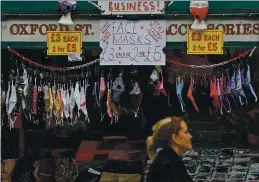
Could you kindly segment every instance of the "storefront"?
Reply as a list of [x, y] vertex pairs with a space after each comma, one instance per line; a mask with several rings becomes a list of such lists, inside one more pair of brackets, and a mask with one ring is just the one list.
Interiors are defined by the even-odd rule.
[[[90, 121], [82, 130], [73, 128], [76, 132], [61, 126], [56, 132], [61, 137], [57, 137], [52, 134], [52, 130], [47, 131], [37, 126], [26, 125], [25, 138], [25, 154], [29, 148], [70, 148], [82, 150], [90, 143], [83, 144], [79, 147], [80, 142], [86, 139], [99, 140], [108, 135], [126, 135], [129, 139], [136, 140], [143, 145], [143, 141], [150, 133], [151, 126], [158, 120], [169, 115], [179, 115], [184, 116], [188, 113], [189, 119], [194, 120], [190, 124], [196, 147], [243, 147], [242, 139], [245, 135], [243, 128], [248, 125], [244, 120], [250, 121], [243, 115], [257, 106], [253, 94], [249, 96], [249, 106], [233, 106], [233, 112], [229, 113], [224, 110], [224, 114], [209, 114], [209, 109], [203, 102], [204, 97], [197, 96], [197, 103], [200, 113], [197, 114], [197, 110], [187, 96], [190, 79], [194, 74], [198, 77], [208, 77], [213, 73], [224, 73], [228, 66], [232, 69], [231, 65], [241, 64], [239, 60], [245, 60], [253, 50], [253, 54], [249, 59], [249, 64], [251, 68], [252, 82], [255, 94], [257, 94], [259, 82], [255, 79], [259, 71], [259, 64], [257, 64], [258, 50], [253, 48], [259, 47], [259, 23], [258, 19], [259, 11], [259, 3], [254, 1], [228, 2], [209, 2], [209, 13], [205, 20], [208, 30], [223, 30], [224, 54], [218, 55], [188, 55], [187, 44], [188, 32], [194, 21], [189, 8], [190, 2], [175, 1], [169, 5], [165, 1], [164, 13], [122, 15], [113, 15], [102, 13], [99, 8], [85, 1], [78, 1], [75, 9], [72, 13], [72, 19], [74, 24], [70, 26], [58, 24], [60, 15], [57, 11], [57, 2], [25, 2], [3, 1], [2, 6], [2, 54], [7, 61], [2, 63], [5, 88], [8, 88], [8, 78], [11, 69], [15, 70], [15, 66], [23, 61], [26, 68], [45, 74], [62, 75], [54, 78], [64, 79], [62, 83], [88, 76], [90, 70], [92, 76], [89, 82], [91, 93], [87, 95], [87, 110]], [[144, 26], [151, 20], [158, 20], [161, 24], [165, 22], [165, 36], [157, 41], [166, 40], [164, 49], [166, 66], [161, 66], [163, 73], [157, 70], [153, 66], [114, 66], [106, 65], [102, 67], [95, 63], [85, 67], [79, 71], [69, 70], [56, 71], [43, 66], [36, 69], [33, 63], [28, 64], [28, 61], [35, 61], [40, 64], [55, 67], [64, 67], [82, 65], [100, 59], [100, 54], [106, 51], [100, 42], [103, 35], [102, 30], [104, 24], [103, 20], [112, 20], [116, 21], [116, 17], [119, 22], [137, 20]], [[108, 115], [103, 118], [102, 107], [106, 110], [106, 99], [102, 106], [94, 94], [95, 85], [99, 84], [99, 76], [103, 74], [106, 84], [112, 70], [113, 74], [122, 73], [126, 78], [125, 83], [132, 81], [137, 74], [143, 95], [143, 101], [139, 91], [136, 98], [129, 94], [125, 94], [122, 107], [130, 113], [127, 117], [123, 113], [123, 118], [112, 120]], [[67, 62], [67, 56], [53, 56], [47, 55], [47, 31], [82, 31], [82, 52], [84, 59], [80, 62]], [[182, 91], [184, 103], [187, 109], [183, 113], [183, 107], [177, 96], [176, 85], [175, 81], [179, 73], [186, 75], [186, 88]], [[92, 160], [83, 153], [78, 153], [76, 161]], [[157, 93], [152, 93], [158, 87], [154, 82], [164, 83], [164, 88]], [[158, 78], [151, 77], [155, 69]], [[20, 138], [22, 135], [21, 128], [25, 127], [24, 122], [20, 127]], [[114, 4], [109, 7], [113, 9], [119, 6]], [[38, 137], [37, 142], [30, 139], [34, 137]], [[24, 148], [24, 144], [20, 141], [20, 148]], [[6, 153], [10, 152], [10, 145], [4, 144], [9, 148]], [[128, 55], [116, 53], [122, 57]], [[141, 102], [139, 106], [134, 99]], [[99, 150], [100, 155], [106, 153]], [[39, 137], [39, 132], [44, 133]], [[156, 54], [162, 54], [162, 50]], [[37, 130], [36, 134], [31, 130]], [[243, 136], [236, 133], [244, 133]], [[48, 76], [49, 80], [54, 77]], [[34, 72], [30, 73], [34, 77]], [[122, 92], [118, 90], [118, 95]], [[15, 153], [14, 157], [19, 157]], [[42, 135], [49, 136], [44, 138]], [[239, 56], [245, 53], [243, 57]], [[230, 131], [234, 131], [233, 135]]]

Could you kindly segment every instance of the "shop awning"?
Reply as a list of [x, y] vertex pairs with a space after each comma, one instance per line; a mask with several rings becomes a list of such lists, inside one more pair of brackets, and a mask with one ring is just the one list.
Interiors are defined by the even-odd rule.
[[[7, 14], [57, 14], [57, 5], [58, 7], [57, 1], [2, 1], [2, 15]], [[235, 13], [259, 13], [259, 1], [209, 1], [209, 13], [212, 14]], [[190, 2], [188, 1], [174, 1], [168, 8], [167, 6], [165, 13], [168, 14], [190, 14], [189, 6]], [[77, 1], [76, 13], [81, 14], [100, 14], [100, 11], [86, 1]]]
[[[1, 2], [2, 6], [2, 15], [9, 14], [58, 14], [58, 5], [57, 1], [3, 1]], [[86, 1], [77, 1], [76, 13], [82, 13], [86, 14], [90, 13], [95, 14], [100, 14], [100, 11]]]

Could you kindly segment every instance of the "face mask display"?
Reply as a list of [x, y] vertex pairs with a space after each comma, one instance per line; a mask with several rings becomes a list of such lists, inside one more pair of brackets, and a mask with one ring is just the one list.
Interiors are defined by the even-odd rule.
[[191, 0], [190, 3], [190, 11], [194, 18], [194, 21], [191, 27], [192, 30], [203, 30], [207, 29], [207, 26], [204, 21], [208, 13], [208, 1]]

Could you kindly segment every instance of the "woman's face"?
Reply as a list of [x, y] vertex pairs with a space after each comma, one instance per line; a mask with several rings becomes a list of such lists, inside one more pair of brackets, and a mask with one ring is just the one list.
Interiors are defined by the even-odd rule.
[[191, 141], [192, 137], [188, 130], [188, 127], [185, 121], [182, 121], [180, 125], [181, 127], [181, 129], [178, 134], [179, 135], [175, 135], [175, 141], [179, 148], [181, 148], [181, 150], [185, 151], [190, 150], [192, 149], [192, 145]]

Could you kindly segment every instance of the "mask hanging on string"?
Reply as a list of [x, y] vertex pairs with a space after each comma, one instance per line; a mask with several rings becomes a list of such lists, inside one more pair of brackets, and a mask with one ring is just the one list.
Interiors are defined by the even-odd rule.
[[119, 103], [121, 94], [123, 93], [125, 88], [124, 89], [123, 77], [122, 79], [122, 74], [119, 74], [119, 75], [115, 80], [113, 83], [112, 90], [112, 98], [114, 102]]
[[161, 93], [167, 97], [168, 97], [168, 96], [164, 88], [164, 82], [163, 73], [161, 69], [160, 73], [161, 77], [161, 80], [158, 81], [158, 91], [157, 95], [161, 95], [159, 94]]

